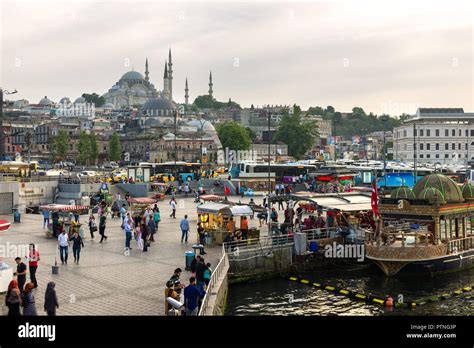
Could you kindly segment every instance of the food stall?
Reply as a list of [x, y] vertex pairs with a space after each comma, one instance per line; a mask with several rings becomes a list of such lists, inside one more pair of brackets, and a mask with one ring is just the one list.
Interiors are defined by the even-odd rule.
[[209, 194], [207, 195], [201, 195], [199, 198], [205, 202], [209, 202], [207, 201], [214, 202], [220, 202], [225, 200], [225, 197], [217, 195]]
[[[211, 202], [207, 202], [197, 206], [198, 221], [201, 222], [202, 226], [212, 241], [212, 244], [222, 244], [228, 232], [228, 224], [231, 217], [235, 220], [237, 218], [249, 217], [253, 216], [253, 211], [251, 207], [247, 205], [239, 205], [231, 206], [232, 203], [226, 204]], [[258, 238], [260, 231], [257, 229], [249, 229], [249, 238]], [[238, 227], [235, 231], [239, 231]]]
[[151, 190], [153, 193], [153, 194], [152, 198], [161, 201], [163, 201], [165, 198], [166, 193], [169, 187], [169, 185], [162, 183], [154, 182], [152, 183], [151, 184]]
[[133, 219], [135, 216], [144, 214], [145, 210], [151, 205], [156, 203], [157, 199], [146, 197], [139, 197], [137, 198], [129, 198], [127, 201], [129, 205], [131, 211], [131, 215]]
[[[80, 222], [76, 223], [74, 219], [70, 220], [65, 218], [71, 213], [81, 215], [88, 214], [89, 208], [88, 206], [78, 205], [48, 204], [48, 205], [39, 206], [41, 211], [48, 211], [52, 212], [53, 216], [52, 223], [48, 227], [48, 229], [46, 233], [47, 237], [53, 237], [55, 225], [56, 225], [56, 231], [58, 234], [60, 230], [65, 229], [70, 237], [75, 232], [79, 233], [82, 225]], [[62, 221], [59, 220], [62, 216]]]

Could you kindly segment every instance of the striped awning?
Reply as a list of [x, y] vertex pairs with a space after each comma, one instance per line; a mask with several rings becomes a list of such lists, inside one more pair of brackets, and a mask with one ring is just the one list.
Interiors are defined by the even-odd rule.
[[140, 197], [136, 198], [130, 198], [128, 199], [128, 203], [135, 204], [153, 204], [157, 202], [157, 200], [152, 198], [146, 197]]
[[0, 231], [5, 231], [9, 229], [11, 225], [11, 223], [9, 221], [5, 220], [0, 220]]
[[223, 196], [208, 194], [210, 195], [201, 195], [200, 198], [201, 199], [204, 201], [208, 201], [217, 202], [225, 200]]
[[88, 206], [78, 205], [72, 205], [52, 204], [48, 204], [50, 205], [46, 205], [40, 206], [40, 210], [51, 211], [65, 212], [74, 211], [79, 211], [88, 210], [89, 208]]

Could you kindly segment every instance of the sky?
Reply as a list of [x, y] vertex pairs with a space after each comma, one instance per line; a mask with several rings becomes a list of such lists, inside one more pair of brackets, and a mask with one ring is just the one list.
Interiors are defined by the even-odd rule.
[[245, 107], [267, 104], [296, 104], [304, 107], [333, 105], [338, 111], [347, 112], [355, 106], [363, 107], [367, 112], [397, 114], [415, 112], [418, 107], [461, 107], [474, 113], [474, 6], [472, 0], [432, 1], [366, 1], [270, 2], [194, 1], [190, 2], [138, 1], [77, 1], [7, 0], [0, 2], [0, 86], [6, 90], [19, 90], [12, 99], [26, 99], [36, 104], [44, 95], [56, 102], [65, 95], [73, 100], [83, 93], [104, 94], [129, 69], [144, 73], [145, 58], [149, 59], [150, 79], [157, 89], [162, 90], [164, 63], [170, 47], [173, 55], [173, 100], [184, 103], [184, 82], [188, 77], [191, 102], [198, 95], [207, 94], [209, 70], [213, 73], [214, 97], [224, 102], [230, 98]]

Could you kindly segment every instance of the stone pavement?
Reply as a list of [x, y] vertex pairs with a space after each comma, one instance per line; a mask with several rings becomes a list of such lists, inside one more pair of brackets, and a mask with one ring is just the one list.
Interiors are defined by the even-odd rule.
[[[178, 198], [177, 219], [168, 217], [171, 211], [168, 197], [163, 201], [158, 203], [161, 213], [161, 222], [154, 242], [145, 254], [136, 248], [136, 242], [132, 240], [130, 256], [124, 256], [125, 236], [120, 226], [120, 220], [108, 218], [106, 230], [107, 240], [99, 244], [99, 234], [95, 232], [95, 239], [91, 240], [88, 227], [85, 230], [84, 247], [81, 252], [80, 265], [74, 264], [71, 246], [69, 250], [68, 265], [61, 265], [57, 248], [57, 242], [53, 239], [48, 239], [42, 227], [42, 215], [23, 214], [19, 224], [15, 224], [6, 232], [0, 232], [0, 246], [35, 243], [40, 253], [41, 260], [37, 272], [38, 287], [35, 291], [36, 304], [39, 315], [45, 315], [43, 308], [45, 288], [49, 281], [55, 281], [59, 304], [58, 315], [164, 315], [164, 291], [166, 282], [173, 273], [174, 269], [178, 267], [184, 269], [180, 280], [186, 285], [191, 274], [185, 268], [185, 253], [197, 241], [196, 225], [197, 221], [196, 206], [192, 198]], [[179, 228], [179, 222], [187, 213], [190, 224], [189, 245], [180, 244], [181, 232]], [[215, 267], [220, 257], [221, 247], [206, 248], [206, 261]], [[53, 275], [51, 269], [54, 264], [56, 253], [60, 269], [58, 275]], [[15, 268], [14, 255], [4, 255], [4, 261]], [[86, 215], [82, 215], [79, 221], [87, 223], [88, 219]], [[249, 225], [253, 226], [258, 225], [258, 219], [253, 219]], [[2, 298], [2, 313], [7, 314]], [[12, 215], [0, 217], [12, 221]], [[234, 201], [238, 201], [240, 197], [230, 197]], [[261, 203], [261, 198], [254, 198], [257, 203]], [[249, 202], [248, 198], [243, 198], [241, 202]]]

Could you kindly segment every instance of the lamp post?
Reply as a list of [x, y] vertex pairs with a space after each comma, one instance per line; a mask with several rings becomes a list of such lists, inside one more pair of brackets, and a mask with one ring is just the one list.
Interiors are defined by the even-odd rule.
[[200, 154], [201, 162], [201, 167], [203, 164], [203, 127], [206, 122], [209, 122], [206, 120], [199, 119], [200, 125], [200, 146], [201, 156]]
[[4, 147], [4, 140], [3, 119], [3, 98], [4, 94], [9, 95], [17, 93], [17, 92], [16, 88], [13, 92], [10, 92], [6, 90], [3, 90], [0, 86], [0, 158], [3, 158], [5, 154]]
[[268, 217], [267, 215], [268, 221], [268, 236], [271, 236], [271, 221], [270, 217], [271, 213], [270, 209], [271, 209], [270, 199], [271, 187], [271, 168], [270, 164], [271, 160], [270, 156], [271, 152], [271, 113], [267, 110], [266, 110], [268, 121]]
[[177, 172], [177, 137], [176, 132], [177, 134], [177, 115], [178, 111], [176, 110], [175, 109], [174, 118], [174, 176], [176, 180]]

